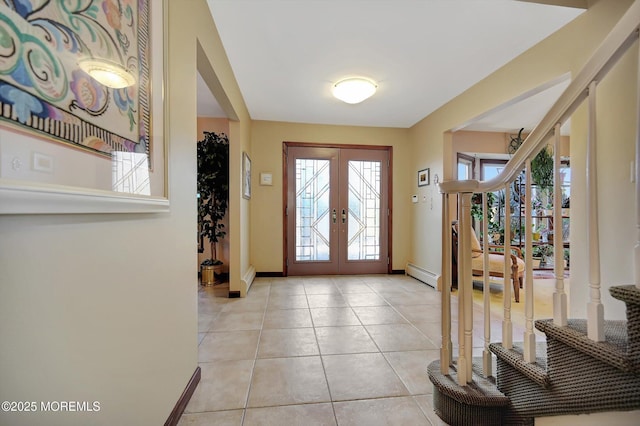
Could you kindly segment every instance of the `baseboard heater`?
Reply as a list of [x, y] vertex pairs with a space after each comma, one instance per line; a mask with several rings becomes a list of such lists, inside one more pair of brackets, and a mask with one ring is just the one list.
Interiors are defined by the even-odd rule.
[[412, 277], [436, 289], [440, 288], [439, 287], [440, 275], [436, 274], [421, 267], [408, 262], [405, 269], [407, 275]]

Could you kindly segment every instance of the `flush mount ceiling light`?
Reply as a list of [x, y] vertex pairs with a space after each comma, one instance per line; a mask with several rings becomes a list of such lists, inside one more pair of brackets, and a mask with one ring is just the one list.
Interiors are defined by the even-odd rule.
[[338, 99], [350, 104], [356, 104], [361, 102], [372, 96], [376, 92], [377, 86], [373, 81], [365, 78], [358, 77], [356, 78], [350, 78], [339, 81], [333, 86], [332, 91], [333, 95]]
[[135, 77], [129, 71], [119, 64], [105, 59], [100, 59], [90, 58], [79, 61], [80, 68], [100, 83], [108, 87], [118, 89], [134, 85], [136, 82]]

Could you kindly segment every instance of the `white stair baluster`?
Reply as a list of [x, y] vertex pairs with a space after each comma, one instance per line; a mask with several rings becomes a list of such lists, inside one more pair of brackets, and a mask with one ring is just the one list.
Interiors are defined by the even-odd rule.
[[459, 214], [458, 247], [459, 245], [458, 258], [459, 262], [458, 283], [459, 339], [458, 382], [463, 385], [472, 381], [472, 352], [473, 344], [472, 340], [473, 322], [473, 310], [471, 264], [471, 201], [472, 193], [459, 193], [460, 207]]
[[487, 204], [488, 198], [488, 193], [483, 193], [482, 197], [483, 225], [483, 268], [484, 272], [483, 281], [483, 294], [484, 316], [484, 339], [483, 362], [483, 373], [485, 377], [492, 376], [492, 356], [489, 348], [491, 329], [490, 294], [489, 269], [489, 248], [490, 240], [488, 230], [488, 208]]
[[596, 143], [597, 139], [596, 130], [596, 91], [597, 83], [593, 81], [589, 84], [588, 101], [588, 124], [587, 147], [587, 182], [586, 186], [588, 199], [587, 212], [587, 235], [589, 259], [589, 273], [590, 299], [587, 309], [587, 333], [589, 338], [595, 341], [604, 341], [604, 308], [601, 302], [600, 283], [601, 276], [600, 271], [598, 214], [597, 179], [597, 158]]
[[[637, 121], [635, 152], [635, 178], [636, 200], [636, 244], [634, 248], [634, 279], [636, 288], [640, 289], [640, 120]], [[639, 59], [637, 75], [637, 111], [640, 111], [640, 53], [639, 55]]]
[[524, 284], [525, 296], [525, 324], [524, 347], [523, 357], [525, 362], [532, 363], [536, 361], [536, 351], [535, 334], [533, 328], [534, 298], [533, 283], [532, 258], [532, 205], [531, 200], [532, 196], [531, 181], [531, 159], [526, 159], [525, 198], [525, 248], [526, 252], [525, 259], [525, 280]]
[[452, 230], [450, 225], [449, 210], [449, 198], [448, 194], [443, 193], [442, 202], [442, 278], [441, 299], [442, 305], [441, 324], [442, 328], [440, 362], [440, 369], [443, 374], [448, 374], [452, 355], [451, 330], [451, 292], [452, 278], [451, 274], [452, 262], [452, 250], [451, 246]]
[[554, 324], [558, 326], [567, 326], [567, 296], [564, 290], [564, 252], [563, 221], [561, 205], [562, 201], [562, 184], [560, 176], [561, 160], [561, 136], [560, 132], [561, 124], [557, 123], [555, 127], [554, 134], [554, 205], [554, 258], [555, 290], [553, 296], [553, 314]]
[[[513, 347], [513, 329], [511, 317], [511, 303], [512, 296], [511, 292], [512, 288], [510, 284], [512, 282], [511, 271], [511, 261], [510, 256], [504, 256], [504, 279], [503, 302], [504, 308], [502, 328], [502, 345], [509, 350]], [[510, 185], [505, 186], [505, 211], [504, 234], [504, 249], [505, 253], [510, 253], [511, 241], [511, 219], [510, 202], [511, 196]]]

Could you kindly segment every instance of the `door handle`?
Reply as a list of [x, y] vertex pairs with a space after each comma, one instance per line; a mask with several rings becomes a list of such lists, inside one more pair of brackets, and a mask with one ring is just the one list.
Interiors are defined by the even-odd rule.
[[337, 212], [335, 208], [334, 208], [332, 212], [332, 218], [333, 224], [336, 224], [337, 220]]
[[347, 215], [346, 214], [346, 210], [344, 209], [342, 209], [342, 216], [341, 214], [342, 219], [342, 223], [345, 224], [346, 222]]

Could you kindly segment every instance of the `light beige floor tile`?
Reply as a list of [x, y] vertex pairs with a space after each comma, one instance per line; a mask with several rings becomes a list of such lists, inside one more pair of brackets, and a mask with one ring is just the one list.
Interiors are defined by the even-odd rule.
[[277, 283], [272, 283], [270, 291], [270, 296], [297, 295], [306, 294], [304, 286], [301, 282], [295, 282], [281, 281]]
[[268, 302], [267, 309], [295, 309], [308, 308], [307, 298], [305, 294], [285, 294], [281, 295], [271, 295]]
[[275, 310], [267, 310], [265, 316], [263, 325], [263, 329], [290, 328], [295, 328], [312, 327], [313, 325], [309, 309], [279, 309]]
[[340, 292], [336, 286], [330, 280], [325, 282], [317, 281], [319, 282], [305, 282], [304, 287], [305, 285], [305, 291], [307, 295], [330, 294], [340, 294]]
[[308, 302], [310, 308], [341, 307], [348, 307], [347, 303], [342, 294], [337, 292], [332, 294], [307, 294], [307, 298]]
[[214, 319], [218, 316], [217, 312], [216, 314], [199, 314], [198, 317], [198, 331], [201, 332], [208, 332], [212, 324]]
[[178, 426], [209, 426], [213, 425], [220, 426], [241, 426], [242, 422], [243, 410], [232, 410], [228, 411], [223, 411], [199, 413], [184, 413], [178, 423]]
[[405, 425], [417, 426], [422, 425], [430, 426], [431, 424], [419, 407], [417, 403], [410, 397], [397, 397], [395, 398], [387, 398], [342, 402], [337, 402], [334, 404], [336, 416], [338, 423], [342, 426], [347, 426], [351, 425], [356, 426], [363, 425], [372, 426]]
[[364, 325], [384, 324], [403, 323], [408, 323], [392, 306], [374, 306], [372, 307], [354, 307], [353, 310]]
[[357, 317], [351, 308], [347, 307], [343, 308], [318, 308], [310, 309], [311, 316], [315, 327], [350, 325], [359, 325], [361, 324]]
[[384, 324], [380, 325], [367, 325], [366, 328], [377, 345], [383, 352], [437, 349], [437, 346], [410, 324]]
[[383, 298], [378, 295], [374, 293], [343, 293], [344, 298], [350, 306], [354, 307], [375, 306], [387, 306], [388, 304]]
[[262, 312], [266, 309], [268, 297], [268, 294], [263, 297], [252, 297], [248, 296], [247, 298], [234, 298], [234, 302], [227, 304], [222, 308], [222, 312], [230, 313], [247, 312]]
[[410, 292], [400, 289], [398, 291], [391, 293], [384, 292], [380, 294], [392, 305], [422, 305], [426, 304], [430, 300], [415, 294], [414, 292]]
[[[197, 396], [189, 409], [207, 409], [206, 404], [243, 407], [240, 395], [249, 396], [249, 408], [244, 412], [245, 424], [336, 424], [331, 409], [329, 388], [334, 399], [335, 412], [341, 424], [422, 424], [419, 420], [396, 419], [395, 415], [399, 405], [404, 416], [415, 411], [405, 401], [409, 398], [416, 403], [434, 425], [445, 425], [433, 412], [431, 384], [426, 373], [426, 366], [439, 355], [441, 293], [411, 278], [402, 276], [370, 275], [362, 276], [262, 278], [255, 281], [246, 299], [228, 299], [228, 283], [211, 287], [198, 286], [199, 358], [203, 363], [203, 384], [214, 387], [206, 396]], [[224, 424], [241, 425], [243, 409], [223, 410], [184, 414], [179, 425]], [[474, 355], [482, 352], [482, 302], [480, 290], [474, 290]], [[323, 355], [255, 359], [259, 348], [263, 357], [307, 351], [301, 348], [310, 346], [311, 329]], [[492, 304], [492, 341], [499, 339], [502, 308], [501, 303]], [[457, 336], [457, 292], [452, 293], [452, 337], [455, 353]], [[239, 369], [246, 378], [247, 369], [230, 365], [229, 360], [241, 360], [240, 364], [251, 363], [250, 379], [234, 377]], [[515, 330], [520, 328], [522, 302], [511, 306]], [[369, 350], [371, 342], [385, 353], [326, 354], [332, 352]], [[342, 307], [309, 308], [310, 302], [313, 306], [338, 304]], [[290, 330], [306, 330], [300, 335]], [[365, 335], [362, 331], [361, 324], [365, 324]], [[262, 331], [264, 340], [258, 340]], [[380, 300], [393, 306], [385, 306]]]
[[200, 345], [198, 351], [198, 356], [199, 362], [208, 362], [228, 360], [253, 360], [256, 356], [260, 332], [256, 330], [251, 330], [247, 331], [219, 332], [212, 332], [207, 334]]
[[395, 305], [395, 307], [409, 322], [437, 322], [441, 320], [441, 311], [440, 306], [432, 305]]
[[334, 355], [322, 356], [332, 398], [335, 401], [409, 395], [408, 391], [381, 353], [368, 353], [364, 354]]
[[367, 275], [339, 275], [337, 276], [332, 276], [332, 282], [337, 285], [341, 284], [358, 283], [362, 283], [367, 279]]
[[249, 330], [259, 330], [261, 329], [264, 316], [264, 310], [258, 311], [249, 311], [245, 312], [241, 311], [228, 312], [220, 315], [212, 322], [209, 331], [226, 331]]
[[303, 284], [304, 277], [273, 277], [271, 280], [272, 289], [274, 286], [291, 285], [303, 285], [304, 283]]
[[290, 405], [321, 402], [330, 402], [330, 396], [320, 357], [311, 357], [278, 358], [270, 359], [258, 359], [255, 364], [249, 397], [248, 407], [261, 407], [281, 405]]
[[429, 350], [426, 351], [387, 352], [383, 354], [396, 373], [401, 379], [409, 391], [412, 395], [429, 394], [433, 393], [433, 386], [428, 376], [427, 369], [428, 365], [433, 361], [439, 359], [440, 354], [438, 350]]
[[432, 426], [448, 426], [448, 424], [443, 421], [437, 415], [434, 410], [433, 405], [433, 395], [425, 395], [423, 396], [417, 396], [413, 397], [416, 402], [420, 408], [426, 416], [430, 421]]
[[331, 403], [320, 403], [318, 404], [312, 404], [281, 406], [277, 407], [251, 408], [247, 409], [244, 421], [244, 426], [252, 426], [256, 425], [265, 426], [274, 426], [295, 425], [304, 426], [321, 425], [325, 426], [336, 425], [333, 409]]
[[319, 275], [317, 276], [308, 276], [300, 277], [300, 279], [304, 284], [306, 286], [313, 285], [317, 286], [318, 285], [328, 285], [334, 283], [335, 275]]
[[342, 294], [361, 294], [374, 293], [373, 289], [363, 282], [344, 282], [340, 283], [336, 283], [336, 285]]
[[254, 361], [249, 359], [239, 361], [221, 361], [213, 363], [200, 363], [202, 369], [200, 382], [188, 404], [185, 411], [190, 413], [199, 412], [238, 409], [244, 408], [248, 394]]
[[363, 326], [336, 326], [334, 327], [316, 327], [316, 334], [321, 354], [325, 355], [330, 354], [365, 353], [366, 352], [378, 352], [379, 350]]
[[295, 328], [293, 329], [266, 329], [262, 331], [258, 348], [258, 358], [279, 358], [301, 356], [319, 355], [319, 351], [318, 346], [313, 328]]

